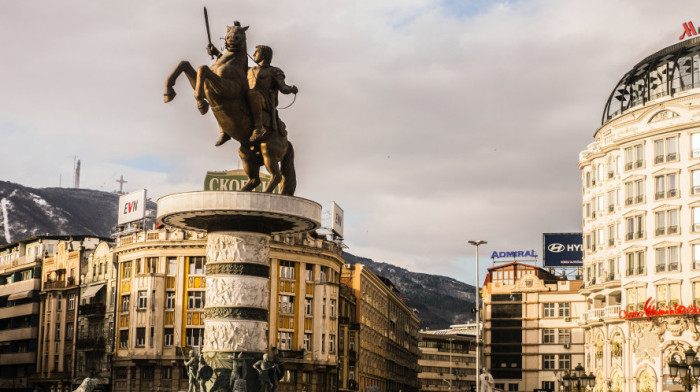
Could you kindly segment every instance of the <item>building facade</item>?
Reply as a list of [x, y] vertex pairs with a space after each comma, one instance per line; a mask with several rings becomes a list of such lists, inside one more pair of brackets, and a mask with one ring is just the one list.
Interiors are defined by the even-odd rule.
[[[700, 96], [700, 39], [693, 38], [666, 48], [644, 59], [625, 74], [615, 87], [605, 107], [602, 125], [594, 134], [594, 140], [579, 156], [582, 181], [585, 286], [581, 292], [586, 297], [586, 310], [580, 323], [585, 330], [586, 354], [584, 367], [597, 375], [596, 391], [662, 391], [672, 387], [667, 364], [671, 358], [684, 358], [684, 351], [699, 344], [700, 336], [696, 331], [700, 325], [696, 315], [687, 313], [687, 306], [700, 305]], [[673, 314], [658, 317], [658, 308]]]
[[418, 346], [418, 334], [419, 320], [412, 310], [406, 306], [391, 282], [374, 274], [366, 267], [360, 264], [346, 265], [343, 271], [343, 282], [352, 289], [356, 298], [356, 317], [360, 324], [359, 341], [359, 358], [357, 372], [357, 381], [360, 392], [377, 388], [382, 392], [407, 392], [418, 391], [420, 387], [417, 376], [419, 369], [418, 360], [420, 353]]
[[484, 306], [483, 310], [484, 346], [485, 366], [493, 376], [496, 388], [505, 391], [530, 391], [537, 389], [560, 391], [561, 377], [580, 363], [584, 364], [584, 335], [576, 320], [584, 313], [584, 298], [578, 291], [583, 283], [579, 280], [569, 281], [534, 265], [514, 262], [490, 268], [485, 280], [482, 294]]
[[354, 391], [359, 389], [359, 385], [357, 382], [358, 341], [360, 326], [357, 321], [356, 300], [352, 289], [344, 283], [341, 283], [339, 295], [338, 354], [338, 390], [346, 392]]
[[37, 352], [39, 323], [39, 295], [41, 287], [41, 269], [44, 252], [49, 250], [49, 243], [52, 251], [57, 241], [43, 238], [34, 238], [29, 240], [17, 242], [0, 247], [0, 390], [29, 391], [33, 389], [35, 383], [30, 377], [35, 373]]
[[76, 331], [80, 292], [79, 279], [87, 264], [87, 260], [102, 239], [95, 237], [72, 237], [65, 241], [61, 241], [56, 244], [54, 253], [47, 252], [42, 262], [42, 281], [36, 382], [40, 389], [55, 391], [72, 391], [75, 385]]
[[110, 243], [101, 242], [89, 257], [86, 267], [81, 273], [80, 290], [80, 298], [78, 310], [75, 375], [75, 383], [79, 384], [87, 377], [94, 378], [98, 381], [94, 391], [111, 391], [112, 364], [111, 362], [115, 332], [116, 276], [116, 265]]
[[[191, 350], [198, 352], [203, 343], [206, 277], [205, 234], [165, 228], [134, 233], [119, 238], [114, 251], [118, 265], [113, 391], [137, 391], [146, 390], [175, 391], [187, 389], [187, 376], [182, 365]], [[272, 352], [273, 346], [285, 365], [286, 373], [278, 388], [280, 392], [304, 390], [308, 392], [335, 390], [337, 377], [339, 280], [342, 264], [339, 247], [334, 243], [304, 235], [274, 236], [271, 242], [271, 289], [269, 344]]]
[[453, 325], [450, 329], [427, 331], [420, 331], [419, 344], [421, 356], [418, 362], [421, 370], [418, 376], [421, 386], [421, 391], [426, 392], [461, 391], [469, 391], [476, 383], [476, 329], [475, 325]]

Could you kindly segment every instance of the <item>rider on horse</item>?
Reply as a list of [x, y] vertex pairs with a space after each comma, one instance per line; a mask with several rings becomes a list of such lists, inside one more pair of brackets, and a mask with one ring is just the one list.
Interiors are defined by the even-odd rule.
[[[262, 45], [257, 45], [253, 58], [258, 65], [249, 69], [247, 75], [249, 87], [248, 96], [248, 101], [251, 109], [254, 122], [254, 131], [250, 138], [250, 142], [254, 143], [266, 139], [271, 133], [264, 124], [269, 124], [273, 131], [279, 131], [282, 136], [286, 136], [286, 128], [283, 122], [279, 119], [277, 110], [278, 100], [278, 91], [284, 94], [297, 93], [298, 89], [295, 85], [289, 86], [285, 83], [285, 73], [279, 68], [270, 65], [273, 53], [270, 47]], [[221, 52], [212, 45], [208, 45], [206, 51], [211, 55], [215, 55], [218, 59], [222, 56]], [[231, 137], [222, 132], [216, 146], [225, 143]]]

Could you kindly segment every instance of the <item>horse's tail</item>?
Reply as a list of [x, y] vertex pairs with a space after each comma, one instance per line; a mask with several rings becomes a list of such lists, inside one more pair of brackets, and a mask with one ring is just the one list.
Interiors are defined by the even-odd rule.
[[297, 183], [296, 182], [296, 176], [294, 162], [294, 149], [292, 143], [288, 141], [287, 146], [287, 150], [281, 161], [280, 166], [280, 170], [282, 175], [281, 186], [281, 194], [288, 195], [293, 195], [295, 191]]

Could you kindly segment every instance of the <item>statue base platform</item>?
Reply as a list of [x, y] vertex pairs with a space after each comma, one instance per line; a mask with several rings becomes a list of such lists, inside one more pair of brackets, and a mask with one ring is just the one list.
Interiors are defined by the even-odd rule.
[[208, 233], [206, 256], [206, 283], [204, 315], [204, 341], [201, 354], [214, 373], [206, 383], [206, 392], [228, 391], [233, 389], [230, 378], [234, 353], [242, 353], [248, 370], [246, 379], [247, 391], [257, 392], [259, 388], [257, 373], [251, 365], [269, 351], [269, 335], [270, 274], [269, 243], [272, 234], [305, 232], [319, 228], [321, 219], [321, 205], [312, 201], [291, 196], [253, 192], [217, 191], [200, 191], [174, 194], [163, 197], [158, 200], [157, 218], [160, 223], [185, 230], [204, 231]]

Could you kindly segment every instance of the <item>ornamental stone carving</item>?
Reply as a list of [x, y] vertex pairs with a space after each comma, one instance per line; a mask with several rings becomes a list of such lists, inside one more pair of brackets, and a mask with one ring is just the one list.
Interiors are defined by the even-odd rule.
[[698, 332], [695, 323], [690, 321], [685, 317], [681, 317], [669, 316], [670, 317], [654, 318], [653, 322], [657, 328], [656, 332], [661, 342], [664, 340], [664, 333], [667, 331], [671, 333], [674, 337], [680, 337], [684, 331], [690, 330], [697, 341]]
[[269, 266], [269, 236], [263, 234], [239, 232], [215, 232], [209, 234], [207, 245], [207, 259], [208, 263], [226, 262], [243, 262], [264, 264]]
[[267, 348], [267, 331], [265, 322], [251, 321], [223, 321], [205, 320], [206, 331], [203, 351], [250, 352], [264, 352]]
[[224, 306], [245, 307], [268, 309], [270, 292], [268, 278], [256, 277], [241, 275], [233, 275], [231, 276], [207, 276], [207, 283], [209, 288], [206, 292], [206, 303], [207, 307], [220, 307]]

